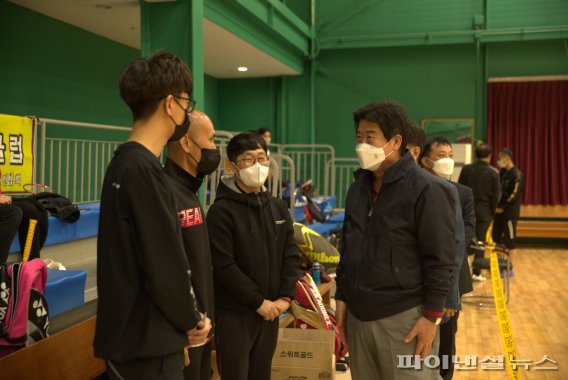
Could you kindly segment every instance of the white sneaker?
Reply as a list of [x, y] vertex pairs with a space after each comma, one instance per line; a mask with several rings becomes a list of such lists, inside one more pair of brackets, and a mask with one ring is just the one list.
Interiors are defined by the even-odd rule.
[[485, 282], [486, 280], [486, 278], [482, 275], [477, 275], [473, 274], [472, 276], [472, 280], [474, 281], [481, 282]]

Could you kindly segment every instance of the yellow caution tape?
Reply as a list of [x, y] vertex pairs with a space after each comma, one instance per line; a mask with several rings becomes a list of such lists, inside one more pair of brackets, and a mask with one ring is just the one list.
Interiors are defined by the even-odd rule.
[[503, 287], [500, 272], [498, 257], [494, 249], [495, 245], [492, 240], [491, 234], [492, 230], [491, 225], [487, 233], [487, 248], [490, 253], [490, 266], [494, 298], [500, 332], [509, 379], [520, 380], [521, 376], [518, 367], [512, 368], [511, 360], [518, 360], [508, 311], [505, 298], [503, 291]]
[[29, 227], [27, 235], [26, 240], [25, 246], [23, 254], [23, 262], [27, 262], [29, 258], [31, 251], [31, 247], [37, 222], [38, 221], [34, 219], [30, 219], [29, 222]]

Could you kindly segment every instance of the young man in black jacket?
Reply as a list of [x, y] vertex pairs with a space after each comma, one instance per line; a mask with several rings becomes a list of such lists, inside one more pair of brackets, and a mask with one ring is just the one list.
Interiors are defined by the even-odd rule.
[[456, 250], [454, 189], [441, 183], [415, 163], [413, 158], [406, 150], [406, 141], [410, 132], [410, 123], [404, 109], [396, 104], [384, 102], [365, 105], [353, 113], [357, 137], [356, 150], [362, 169], [356, 172], [356, 179], [348, 191], [340, 263], [337, 269], [336, 314], [339, 326], [348, 337], [353, 380], [378, 379], [439, 379], [438, 369], [424, 368], [420, 361], [414, 361], [414, 354], [423, 357], [438, 354], [438, 326], [442, 317]]
[[234, 175], [223, 176], [219, 185], [215, 202], [209, 209], [207, 217], [213, 262], [216, 312], [216, 344], [220, 374], [223, 380], [270, 380], [271, 364], [277, 341], [279, 315], [287, 310], [296, 292], [295, 284], [299, 277], [299, 253], [293, 235], [293, 227], [289, 211], [283, 201], [273, 197], [263, 187], [269, 171], [269, 162], [266, 142], [256, 133], [241, 133], [231, 139], [227, 146], [227, 153]]
[[440, 327], [440, 342], [439, 355], [441, 363], [440, 374], [444, 380], [453, 379], [454, 367], [452, 357], [456, 354], [455, 335], [457, 331], [457, 322], [461, 308], [461, 296], [473, 290], [472, 281], [466, 253], [466, 244], [470, 243], [474, 236], [475, 230], [475, 215], [472, 190], [466, 186], [449, 181], [454, 169], [453, 150], [450, 142], [442, 137], [435, 137], [425, 143], [419, 158], [419, 162], [422, 167], [448, 184], [455, 187], [458, 193], [460, 217], [455, 229], [461, 233], [461, 242], [456, 253], [456, 266], [452, 274], [451, 291], [455, 294], [457, 290], [457, 299], [456, 306], [448, 305], [449, 295], [446, 304], [445, 317]]
[[167, 141], [177, 141], [186, 134], [189, 126], [189, 115], [195, 103], [190, 99], [192, 88], [191, 72], [175, 54], [160, 52], [146, 58], [139, 59], [126, 66], [120, 79], [120, 94], [133, 113], [133, 129], [128, 141], [119, 147], [108, 166], [102, 188], [97, 254], [98, 305], [94, 345], [95, 355], [106, 360], [108, 374], [111, 379], [183, 379], [184, 349], [191, 344], [203, 343], [211, 326], [197, 310], [191, 285], [190, 268], [183, 246], [175, 199], [169, 187], [169, 183], [158, 158]]
[[[190, 115], [190, 127], [188, 133], [177, 142], [169, 142], [168, 147], [168, 157], [164, 169], [168, 175], [177, 205], [177, 210], [181, 228], [184, 246], [191, 269], [191, 279], [197, 304], [198, 310], [212, 320], [214, 320], [214, 299], [212, 265], [208, 233], [204, 213], [197, 194], [204, 177], [217, 169], [220, 162], [220, 153], [214, 142], [215, 132], [213, 125], [209, 117], [200, 111], [194, 110]], [[190, 365], [184, 368], [184, 380], [209, 380], [211, 376], [211, 337], [203, 344], [189, 349]]]
[[501, 195], [494, 219], [493, 234], [493, 238], [495, 242], [504, 244], [509, 250], [509, 260], [513, 263], [516, 250], [515, 238], [516, 236], [516, 226], [519, 218], [525, 179], [523, 174], [514, 164], [512, 151], [508, 148], [502, 148], [499, 153], [498, 158], [498, 165], [501, 169], [500, 173], [501, 187]]

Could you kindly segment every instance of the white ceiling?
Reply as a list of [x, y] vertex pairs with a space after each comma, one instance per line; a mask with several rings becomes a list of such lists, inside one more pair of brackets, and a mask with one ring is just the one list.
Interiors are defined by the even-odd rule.
[[[10, 2], [101, 36], [136, 49], [140, 49], [140, 5], [138, 0], [9, 0]], [[298, 72], [211, 21], [204, 19], [204, 65], [206, 74], [219, 78], [242, 78], [290, 75], [299, 75]], [[236, 71], [238, 66], [246, 66], [249, 70], [245, 72]]]

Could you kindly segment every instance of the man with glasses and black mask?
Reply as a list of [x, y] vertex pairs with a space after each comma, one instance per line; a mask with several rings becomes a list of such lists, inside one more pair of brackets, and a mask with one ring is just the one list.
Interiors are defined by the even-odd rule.
[[149, 57], [139, 59], [125, 66], [119, 82], [121, 96], [133, 113], [133, 128], [128, 141], [119, 146], [107, 168], [102, 188], [97, 251], [97, 271], [98, 305], [94, 346], [96, 356], [105, 359], [110, 379], [183, 379], [184, 350], [187, 346], [201, 344], [206, 340], [211, 325], [197, 309], [191, 284], [190, 267], [184, 248], [175, 198], [159, 159], [166, 142], [179, 140], [186, 135], [190, 124], [189, 116], [194, 104], [189, 98], [192, 91], [192, 79], [190, 69], [175, 55], [165, 52], [159, 52]]
[[208, 211], [207, 222], [211, 237], [210, 241], [213, 264], [215, 291], [216, 321], [215, 336], [219, 371], [223, 380], [269, 380], [271, 375], [271, 364], [277, 341], [279, 323], [278, 316], [287, 310], [296, 293], [295, 283], [299, 278], [299, 252], [296, 245], [290, 214], [285, 203], [269, 194], [263, 186], [269, 172], [266, 141], [256, 133], [245, 132], [233, 137], [227, 145], [227, 153], [234, 175], [223, 176], [219, 185], [215, 202]]
[[[214, 302], [212, 264], [207, 227], [205, 221], [205, 214], [202, 208], [197, 194], [205, 176], [210, 174], [218, 168], [221, 158], [219, 150], [214, 144], [215, 131], [209, 116], [195, 109], [190, 115], [190, 127], [188, 133], [177, 142], [169, 142], [168, 147], [168, 157], [164, 169], [168, 175], [177, 204], [177, 209], [186, 253], [191, 269], [191, 277], [198, 310], [212, 320], [214, 320]], [[211, 376], [211, 333], [209, 339], [202, 345], [192, 346], [189, 350], [190, 365], [184, 368], [184, 379], [189, 380], [208, 380]]]

